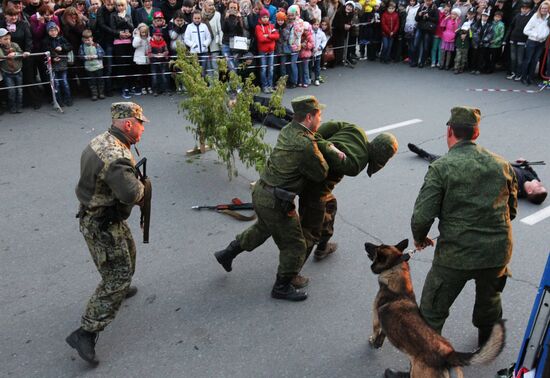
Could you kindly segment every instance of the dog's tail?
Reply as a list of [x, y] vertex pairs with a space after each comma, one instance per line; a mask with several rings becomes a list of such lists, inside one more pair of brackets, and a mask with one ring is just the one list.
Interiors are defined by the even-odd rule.
[[476, 351], [471, 353], [454, 352], [449, 356], [448, 361], [451, 366], [464, 366], [482, 364], [488, 363], [494, 360], [502, 351], [505, 345], [505, 339], [506, 333], [504, 324], [504, 320], [499, 320], [494, 326], [490, 337], [482, 347]]

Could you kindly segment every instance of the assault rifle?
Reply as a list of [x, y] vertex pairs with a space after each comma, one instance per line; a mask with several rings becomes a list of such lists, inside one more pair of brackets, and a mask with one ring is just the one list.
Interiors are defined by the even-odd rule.
[[[140, 208], [141, 212], [140, 219], [140, 226], [143, 231], [143, 243], [149, 243], [149, 231], [150, 225], [151, 209], [152, 187], [151, 182], [147, 176], [146, 172], [147, 158], [144, 157], [135, 165], [136, 173], [139, 179], [144, 185], [144, 196], [141, 202]], [[139, 169], [143, 166], [143, 172]]]
[[209, 210], [214, 210], [218, 212], [226, 214], [235, 218], [239, 220], [246, 221], [252, 220], [256, 218], [255, 214], [251, 216], [246, 216], [241, 214], [236, 211], [239, 210], [254, 210], [252, 203], [244, 203], [238, 198], [233, 198], [230, 204], [208, 205], [202, 205], [192, 206], [191, 209], [198, 210], [206, 209]]

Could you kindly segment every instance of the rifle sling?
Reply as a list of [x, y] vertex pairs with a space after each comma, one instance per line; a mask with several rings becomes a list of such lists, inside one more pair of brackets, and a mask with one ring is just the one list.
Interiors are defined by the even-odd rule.
[[238, 220], [243, 221], [251, 221], [256, 219], [256, 215], [254, 214], [250, 216], [246, 216], [237, 212], [237, 211], [225, 209], [223, 210], [218, 210], [219, 213], [222, 213], [230, 216]]

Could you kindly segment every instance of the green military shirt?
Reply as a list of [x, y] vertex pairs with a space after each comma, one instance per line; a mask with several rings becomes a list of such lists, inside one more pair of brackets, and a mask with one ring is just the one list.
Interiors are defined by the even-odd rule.
[[[369, 161], [369, 151], [368, 147], [369, 143], [367, 136], [364, 130], [357, 126], [346, 122], [330, 121], [322, 124], [318, 129], [317, 134], [321, 135], [324, 141], [318, 141], [319, 148], [327, 161], [331, 170], [338, 174], [350, 176], [357, 176], [367, 165]], [[342, 161], [338, 157], [330, 147], [332, 143], [340, 150], [346, 154], [346, 159]]]
[[320, 182], [326, 178], [328, 171], [328, 165], [318, 148], [312, 132], [296, 121], [292, 121], [280, 131], [276, 144], [268, 160], [264, 171], [261, 175], [261, 179], [269, 185], [278, 187], [299, 194], [303, 190], [306, 180], [311, 180], [316, 182]]
[[470, 141], [461, 141], [453, 146], [447, 154], [433, 162], [429, 167], [422, 187], [416, 201], [411, 222], [412, 233], [417, 242], [425, 239], [435, 218], [439, 218], [439, 232], [433, 264], [456, 269], [470, 270], [503, 267], [509, 262], [512, 252], [512, 237], [511, 220], [516, 216], [517, 200], [517, 180], [512, 168], [507, 161]]

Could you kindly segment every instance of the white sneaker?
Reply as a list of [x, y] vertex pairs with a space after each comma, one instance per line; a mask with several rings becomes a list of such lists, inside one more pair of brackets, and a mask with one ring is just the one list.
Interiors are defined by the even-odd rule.
[[511, 80], [513, 80], [515, 78], [515, 74], [513, 72], [512, 74], [506, 77], [506, 79]]
[[141, 92], [143, 96], [144, 95], [148, 95], [146, 94], [148, 93], [146, 88], [142, 88]]
[[320, 84], [319, 80], [315, 80], [314, 84], [315, 86], [319, 86]]

